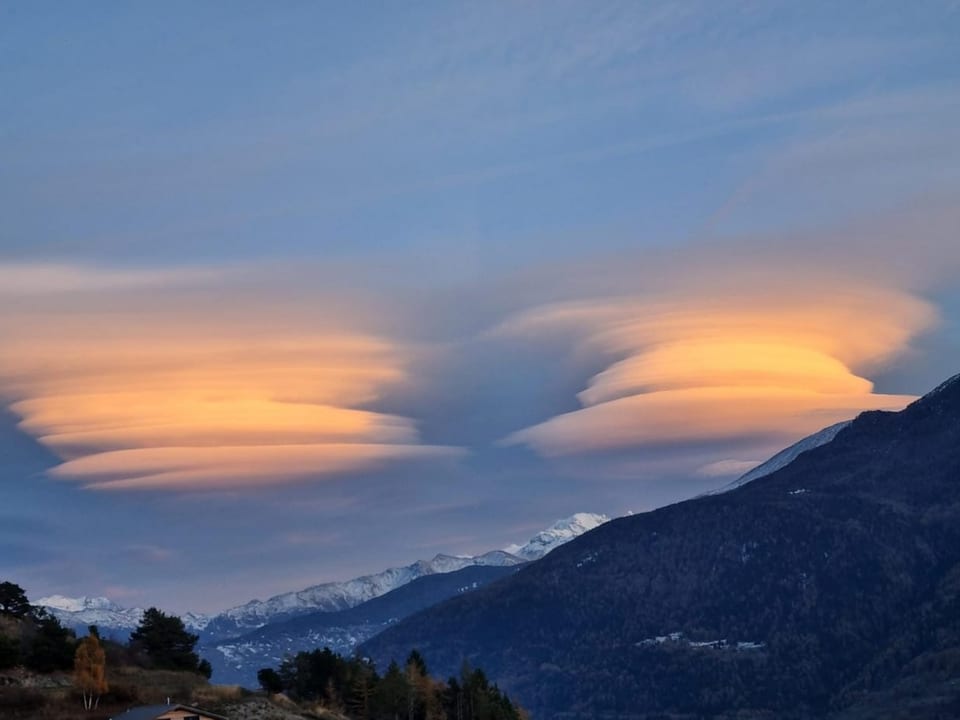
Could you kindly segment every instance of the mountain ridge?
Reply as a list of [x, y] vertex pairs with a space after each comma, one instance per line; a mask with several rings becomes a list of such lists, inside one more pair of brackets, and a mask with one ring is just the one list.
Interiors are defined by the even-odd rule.
[[849, 426], [852, 420], [847, 420], [826, 427], [812, 434], [805, 437], [775, 454], [767, 460], [748, 471], [733, 481], [722, 487], [704, 494], [706, 495], [723, 493], [769, 475], [792, 462], [802, 453], [832, 442], [840, 431]]
[[316, 612], [270, 623], [238, 637], [213, 642], [201, 647], [201, 654], [212, 662], [214, 679], [219, 683], [236, 684], [257, 688], [256, 672], [261, 668], [279, 664], [285, 656], [326, 647], [345, 656], [351, 656], [357, 645], [399, 620], [445, 599], [469, 592], [511, 574], [523, 566], [482, 566], [476, 565], [451, 572], [425, 575], [387, 593], [350, 608], [334, 612]]

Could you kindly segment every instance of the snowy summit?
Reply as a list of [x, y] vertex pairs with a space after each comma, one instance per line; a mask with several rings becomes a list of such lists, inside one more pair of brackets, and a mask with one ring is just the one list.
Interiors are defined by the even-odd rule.
[[528, 561], [539, 559], [557, 547], [606, 522], [611, 518], [603, 514], [587, 513], [577, 513], [569, 517], [558, 521], [550, 527], [540, 532], [524, 545], [514, 544], [507, 546], [503, 551]]

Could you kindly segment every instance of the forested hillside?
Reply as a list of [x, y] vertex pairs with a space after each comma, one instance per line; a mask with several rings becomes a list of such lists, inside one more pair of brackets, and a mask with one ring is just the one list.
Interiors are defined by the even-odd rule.
[[538, 718], [590, 716], [645, 718], [687, 716], [807, 718], [845, 712], [852, 718], [865, 707], [896, 714], [906, 701], [887, 690], [930, 697], [911, 717], [955, 717], [960, 708], [960, 381], [952, 381], [898, 413], [866, 412], [828, 444], [805, 453], [774, 474], [722, 495], [705, 497], [607, 523], [498, 584], [421, 612], [369, 641], [362, 649], [382, 663], [418, 646], [445, 673], [466, 660], [481, 665]]

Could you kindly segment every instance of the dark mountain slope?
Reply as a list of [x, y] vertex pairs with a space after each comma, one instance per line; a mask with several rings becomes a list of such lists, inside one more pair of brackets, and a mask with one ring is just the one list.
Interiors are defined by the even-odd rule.
[[450, 598], [473, 590], [517, 571], [518, 566], [469, 566], [458, 571], [424, 576], [394, 590], [349, 609], [333, 612], [317, 612], [284, 621], [269, 624], [234, 639], [211, 643], [203, 650], [214, 666], [213, 680], [220, 683], [234, 683], [256, 688], [256, 672], [263, 667], [279, 664], [284, 655], [326, 647], [345, 655], [350, 655], [359, 643], [401, 619]]
[[699, 498], [642, 515], [615, 520], [583, 536], [500, 583], [419, 613], [369, 641], [361, 648], [381, 663], [419, 647], [437, 672], [455, 672], [464, 658], [481, 665], [537, 717], [816, 717], [874, 697], [865, 694], [910, 677], [910, 666], [931, 652], [950, 655], [956, 642], [957, 581], [960, 558], [960, 382], [949, 383], [899, 413], [865, 412], [830, 443], [803, 454], [777, 472], [725, 494]]

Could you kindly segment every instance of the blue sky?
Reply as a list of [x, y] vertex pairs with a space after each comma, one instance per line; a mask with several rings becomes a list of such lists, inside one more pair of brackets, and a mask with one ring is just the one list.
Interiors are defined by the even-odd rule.
[[869, 407], [896, 408], [960, 369], [960, 242], [957, 203], [960, 186], [960, 9], [955, 2], [881, 3], [402, 3], [7, 3], [0, 5], [0, 83], [7, 110], [0, 118], [0, 334], [0, 392], [8, 408], [0, 427], [0, 575], [25, 584], [30, 594], [108, 594], [123, 602], [205, 611], [328, 579], [349, 577], [438, 552], [475, 552], [506, 545], [573, 511], [637, 512], [701, 492], [817, 427]]

